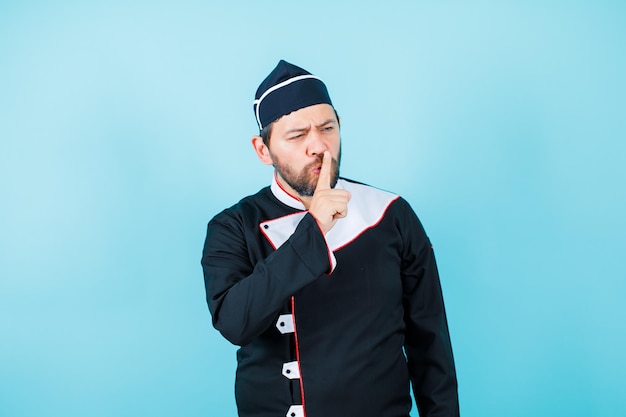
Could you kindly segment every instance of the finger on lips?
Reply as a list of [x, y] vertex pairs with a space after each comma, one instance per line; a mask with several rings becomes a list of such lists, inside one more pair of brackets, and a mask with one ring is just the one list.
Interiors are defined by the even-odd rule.
[[330, 189], [331, 175], [332, 158], [329, 152], [325, 151], [323, 155], [322, 165], [320, 171], [317, 184], [316, 186], [316, 190], [321, 190]]

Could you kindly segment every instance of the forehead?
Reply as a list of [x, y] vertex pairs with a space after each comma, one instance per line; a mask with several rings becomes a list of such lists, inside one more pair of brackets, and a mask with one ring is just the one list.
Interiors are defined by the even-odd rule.
[[306, 128], [312, 126], [318, 126], [330, 120], [336, 120], [335, 112], [332, 106], [328, 104], [318, 104], [300, 109], [282, 117], [275, 122], [273, 129], [281, 131], [297, 128]]

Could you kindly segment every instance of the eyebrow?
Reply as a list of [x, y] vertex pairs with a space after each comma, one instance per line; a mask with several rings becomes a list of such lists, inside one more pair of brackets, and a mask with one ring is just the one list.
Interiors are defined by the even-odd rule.
[[[305, 131], [309, 130], [309, 129], [308, 125], [307, 127], [295, 128], [288, 130], [283, 134], [286, 136], [295, 133], [305, 132]], [[336, 119], [329, 119], [320, 124], [314, 127], [319, 128], [327, 125], [333, 123], [337, 123]]]
[[329, 119], [324, 122], [316, 126], [317, 128], [322, 127], [332, 123], [336, 123], [337, 122], [336, 119]]
[[289, 135], [293, 133], [297, 133], [307, 131], [308, 129], [308, 127], [304, 128], [297, 128], [291, 129], [285, 132], [284, 134], [285, 136]]

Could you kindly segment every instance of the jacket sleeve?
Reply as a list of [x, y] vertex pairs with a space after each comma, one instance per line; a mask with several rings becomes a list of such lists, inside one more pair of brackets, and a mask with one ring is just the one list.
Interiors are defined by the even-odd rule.
[[233, 344], [243, 346], [272, 326], [280, 310], [294, 293], [329, 270], [329, 252], [324, 237], [312, 215], [306, 214], [289, 239], [266, 258], [253, 265], [250, 259], [248, 244], [243, 224], [235, 216], [218, 215], [209, 223], [201, 262], [203, 269], [208, 306], [212, 316], [213, 325], [228, 340]]
[[457, 380], [441, 287], [433, 249], [419, 220], [406, 202], [406, 209], [402, 215], [403, 252], [402, 259], [403, 300], [406, 326], [405, 349], [416, 403], [421, 417], [459, 417], [459, 410]]

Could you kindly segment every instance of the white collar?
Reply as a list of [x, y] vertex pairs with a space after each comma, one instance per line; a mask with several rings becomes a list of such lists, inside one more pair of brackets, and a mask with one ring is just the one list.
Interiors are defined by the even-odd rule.
[[276, 173], [274, 173], [271, 185], [271, 190], [275, 197], [280, 201], [290, 207], [300, 210], [306, 210], [306, 209], [302, 202], [298, 199], [290, 194], [278, 183]]
[[[290, 194], [278, 183], [276, 173], [274, 173], [271, 185], [271, 190], [275, 197], [280, 201], [288, 206], [298, 210], [306, 210], [305, 206], [299, 199], [294, 196]], [[342, 179], [339, 179], [334, 189], [343, 189], [342, 183]]]

